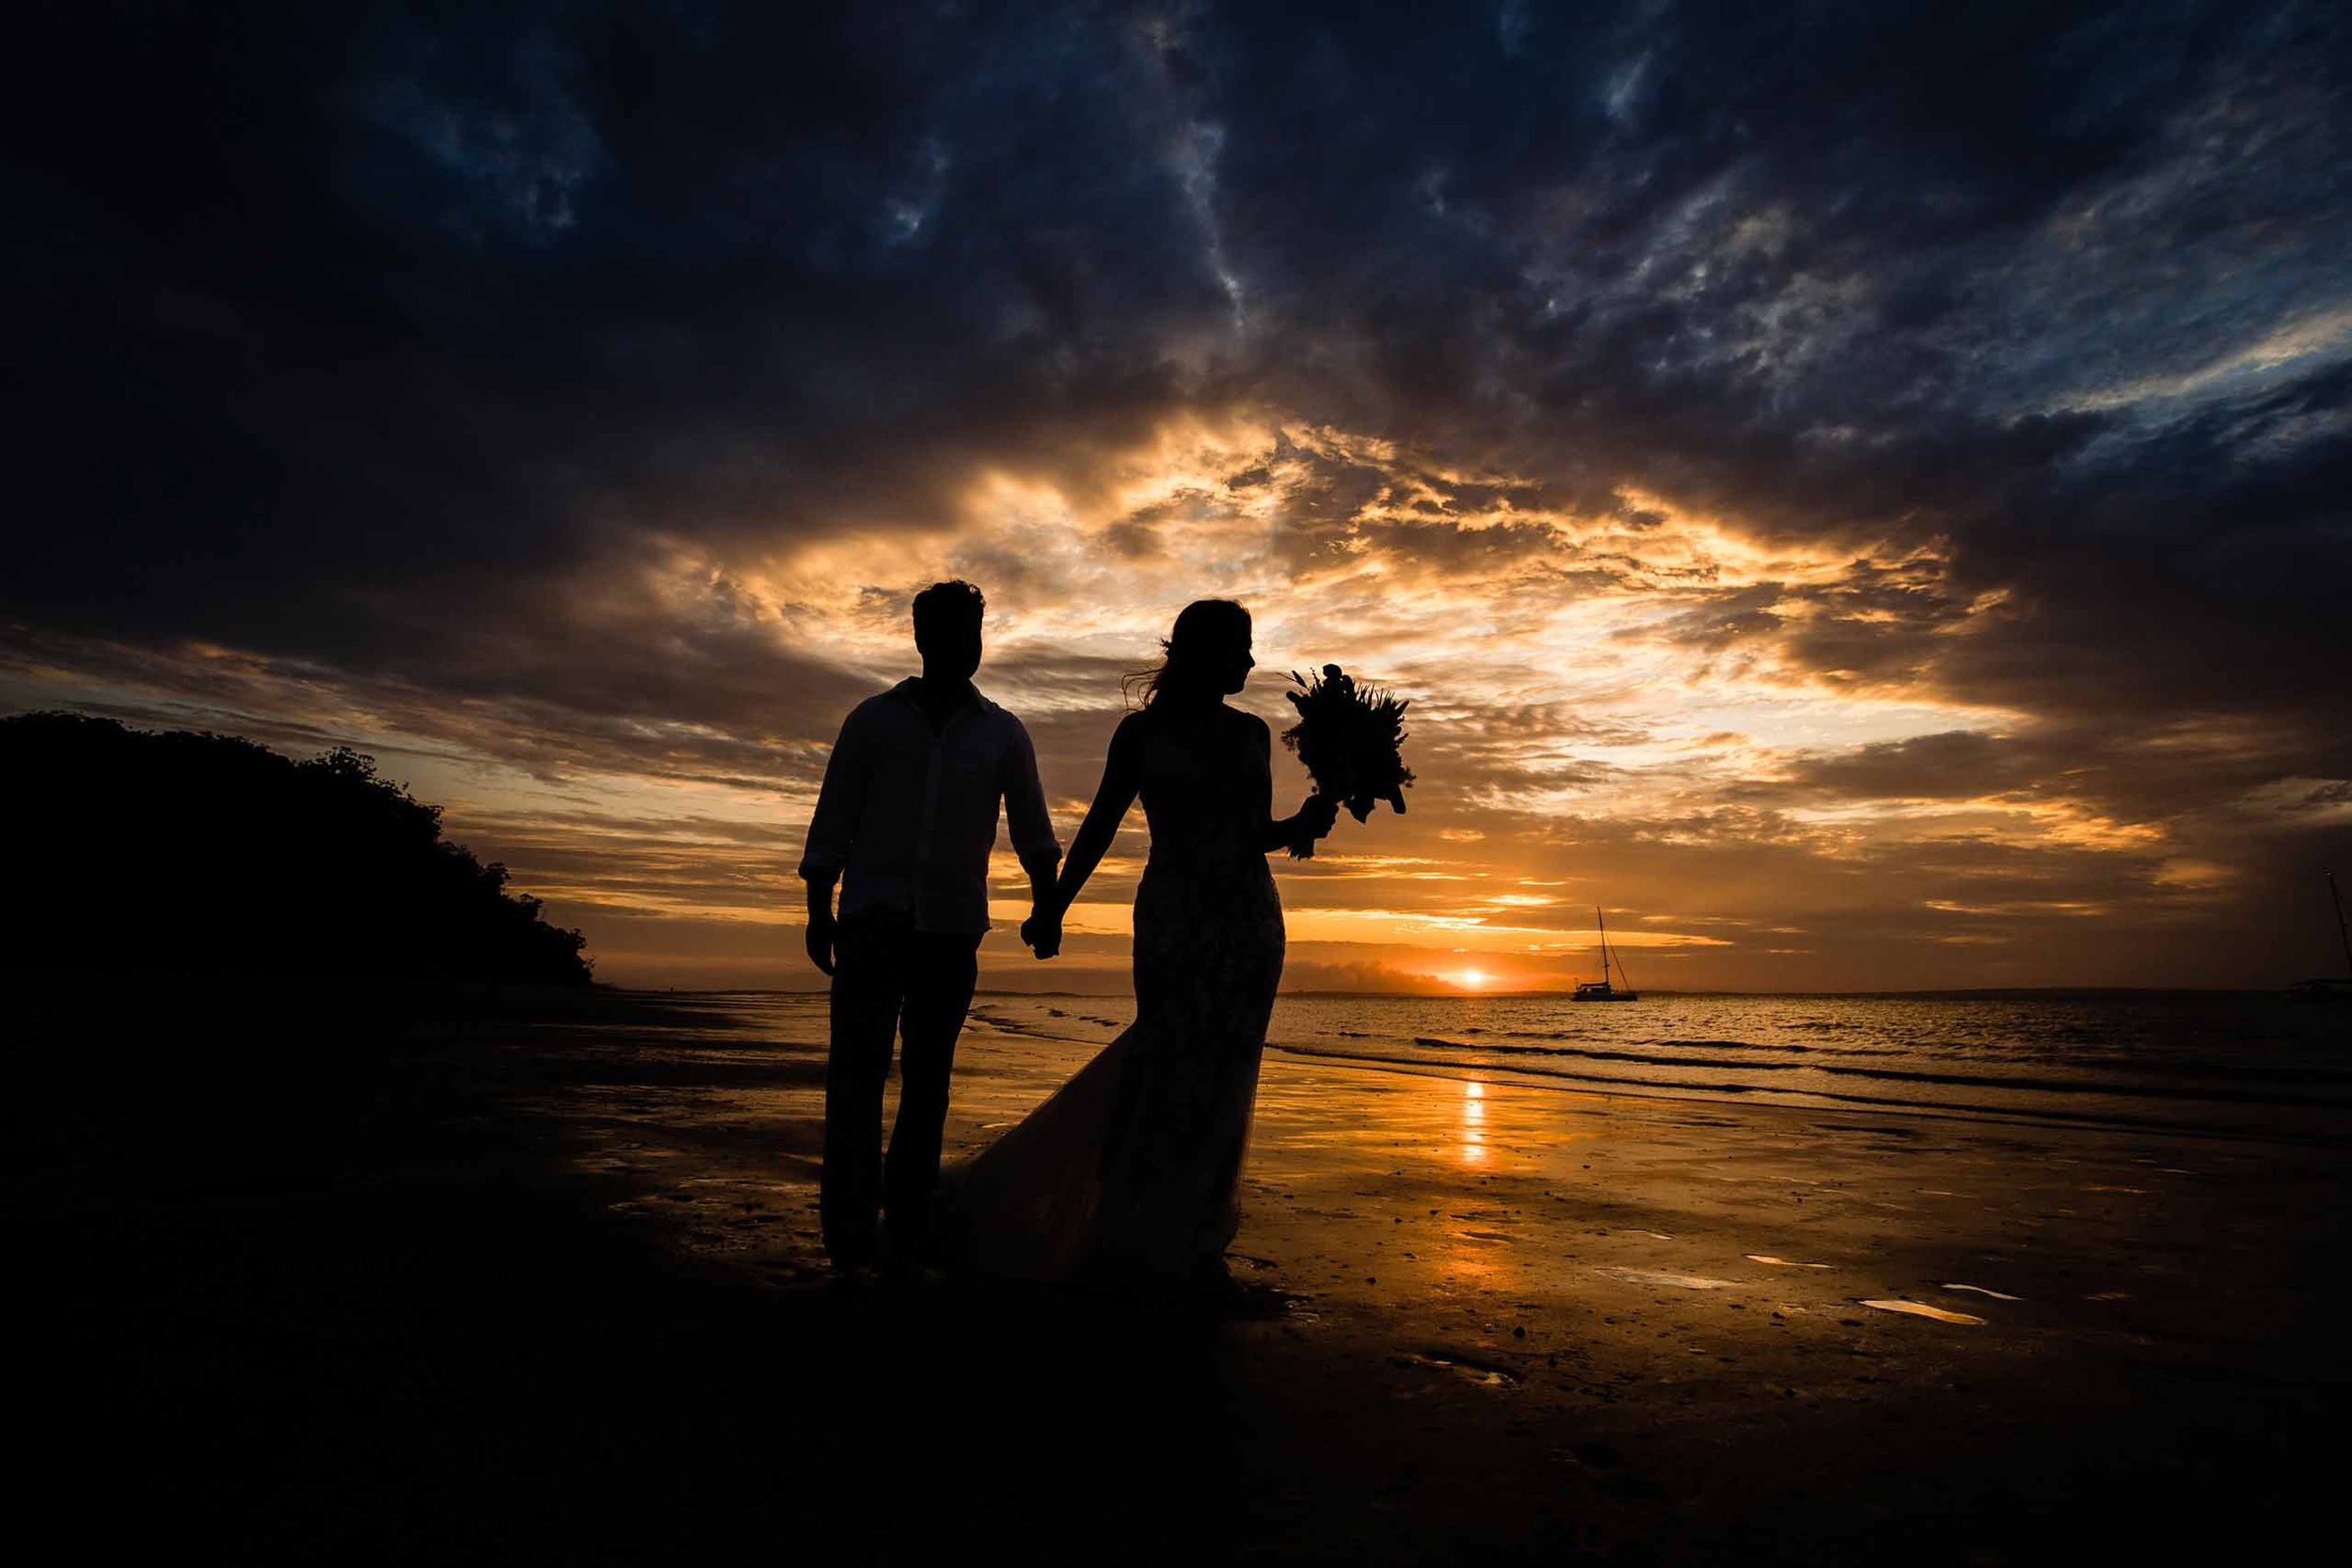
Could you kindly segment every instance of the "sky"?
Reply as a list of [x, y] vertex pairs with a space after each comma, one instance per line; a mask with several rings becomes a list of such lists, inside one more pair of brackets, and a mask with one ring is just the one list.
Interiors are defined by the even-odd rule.
[[[1657, 990], [2270, 985], [2342, 968], [2322, 869], [2352, 863], [2352, 20], [2334, 4], [1536, 5], [1471, 6], [63, 7], [20, 27], [8, 100], [11, 478], [0, 598], [0, 711], [56, 707], [246, 735], [297, 753], [357, 745], [587, 940], [600, 978], [644, 986], [811, 986], [794, 864], [829, 747], [850, 705], [914, 671], [907, 605], [926, 582], [962, 576], [989, 596], [984, 690], [1027, 722], [1065, 843], [1091, 794], [1121, 690], [1186, 600], [1228, 595], [1254, 611], [1259, 674], [1238, 702], [1281, 724], [1283, 673], [1335, 661], [1411, 699], [1409, 813], [1343, 824], [1313, 861], [1279, 863], [1294, 990], [1537, 990], [1594, 977], [1600, 907], [1633, 985]], [[1120, 991], [1141, 814], [1073, 910], [1065, 958], [1041, 966], [1013, 942], [1022, 882], [1003, 845], [984, 985]], [[1278, 756], [1279, 802], [1306, 785]]]

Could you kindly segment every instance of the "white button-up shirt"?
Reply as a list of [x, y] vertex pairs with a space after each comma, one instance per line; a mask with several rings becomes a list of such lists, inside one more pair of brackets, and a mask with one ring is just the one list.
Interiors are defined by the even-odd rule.
[[912, 918], [914, 930], [977, 934], [989, 928], [987, 866], [1003, 801], [1015, 852], [1031, 876], [1052, 877], [1060, 860], [1028, 735], [1017, 718], [975, 692], [939, 732], [934, 732], [910, 679], [860, 704], [847, 718], [829, 759], [799, 870], [803, 879], [841, 876], [840, 914], [892, 911]]

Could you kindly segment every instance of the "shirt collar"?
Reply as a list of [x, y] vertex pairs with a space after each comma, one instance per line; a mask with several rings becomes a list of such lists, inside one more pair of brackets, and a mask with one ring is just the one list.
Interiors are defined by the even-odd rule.
[[[974, 710], [993, 711], [995, 705], [979, 691], [977, 685], [972, 685], [966, 702], [950, 715], [949, 723]], [[890, 689], [891, 694], [920, 711], [920, 704], [916, 694], [919, 677], [911, 676], [903, 679]]]

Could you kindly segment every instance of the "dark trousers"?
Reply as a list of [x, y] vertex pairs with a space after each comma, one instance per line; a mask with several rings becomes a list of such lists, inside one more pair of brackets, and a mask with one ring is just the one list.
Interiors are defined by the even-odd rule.
[[[823, 1241], [830, 1258], [844, 1267], [870, 1260], [876, 1249], [879, 1209], [886, 1210], [894, 1252], [917, 1254], [938, 1173], [954, 1050], [976, 987], [977, 934], [915, 932], [904, 919], [861, 916], [842, 920], [835, 942], [820, 1203]], [[895, 1037], [901, 1038], [899, 1104], [885, 1160], [882, 1150], [882, 1105]]]

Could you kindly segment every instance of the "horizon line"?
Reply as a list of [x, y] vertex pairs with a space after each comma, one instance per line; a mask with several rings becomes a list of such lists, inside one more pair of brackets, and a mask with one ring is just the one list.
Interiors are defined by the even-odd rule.
[[[1988, 998], [2038, 996], [2270, 996], [2291, 991], [2298, 982], [2272, 986], [2193, 987], [2069, 985], [1989, 987], [1936, 987], [1868, 990], [1648, 989], [1636, 997], [1692, 997]], [[1572, 990], [1376, 990], [1318, 988], [1279, 991], [1278, 999], [1288, 997], [1325, 997], [1357, 999], [1472, 1000], [1573, 998]], [[750, 986], [654, 987], [596, 982], [612, 990], [666, 994], [755, 994], [824, 997], [830, 989]], [[975, 990], [974, 996], [1116, 1000], [1131, 992], [982, 988]]]

